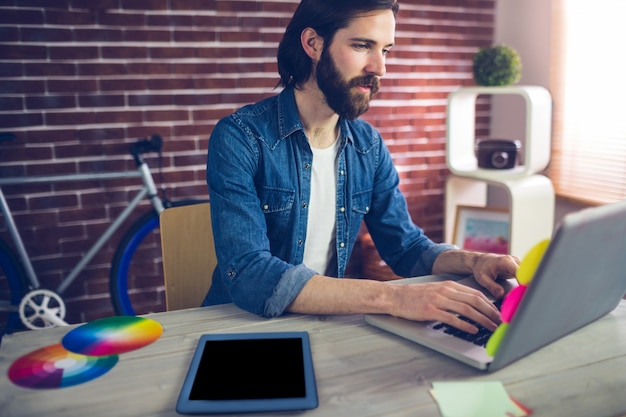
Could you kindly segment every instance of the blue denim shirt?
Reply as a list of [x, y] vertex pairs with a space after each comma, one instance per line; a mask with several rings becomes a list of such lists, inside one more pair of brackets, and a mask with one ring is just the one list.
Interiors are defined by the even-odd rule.
[[[299, 117], [293, 89], [288, 87], [278, 95], [245, 107], [218, 122], [210, 138], [207, 165], [207, 179], [210, 195], [212, 220], [218, 265], [214, 273], [211, 287], [203, 303], [209, 305], [232, 302], [244, 309], [265, 317], [273, 317], [282, 314], [312, 276], [326, 271], [313, 271], [302, 264], [307, 230], [308, 203], [310, 192], [312, 153]], [[336, 227], [336, 256], [330, 272], [333, 276], [343, 277], [362, 222], [366, 224], [383, 260], [400, 276], [414, 276], [430, 274], [436, 256], [454, 246], [434, 243], [411, 220], [404, 197], [398, 187], [399, 179], [388, 150], [379, 133], [368, 123], [362, 120], [349, 121], [342, 119], [340, 123], [340, 148], [338, 157]]]

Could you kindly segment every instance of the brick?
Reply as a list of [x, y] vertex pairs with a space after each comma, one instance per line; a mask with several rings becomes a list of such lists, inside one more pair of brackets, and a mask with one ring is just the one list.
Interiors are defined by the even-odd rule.
[[123, 92], [135, 90], [145, 90], [147, 87], [147, 80], [143, 79], [107, 79], [99, 81], [101, 91], [121, 91]]
[[73, 113], [62, 112], [58, 113], [48, 112], [45, 116], [46, 124], [51, 125], [62, 125], [89, 124], [93, 124], [95, 120], [95, 112], [71, 112]]
[[184, 74], [213, 74], [217, 72], [218, 63], [201, 62], [203, 63], [195, 63], [175, 62], [172, 67], [172, 73], [181, 75]]
[[125, 97], [122, 95], [112, 95], [96, 94], [94, 95], [82, 95], [78, 97], [80, 107], [123, 107], [125, 103]]
[[[293, 13], [296, 9], [299, 3], [298, 1], [286, 2], [273, 2], [259, 2], [260, 11], [266, 12], [270, 12], [279, 13], [286, 16], [289, 19]], [[280, 27], [285, 27], [288, 22], [283, 22]]]
[[[38, 210], [54, 208], [74, 207], [78, 204], [78, 199], [76, 195], [61, 195], [57, 194], [57, 195], [46, 196], [42, 197], [34, 197], [30, 199], [29, 203], [31, 210]], [[52, 172], [58, 172], [57, 170]]]
[[142, 107], [147, 106], [155, 106], [172, 105], [174, 102], [174, 97], [170, 94], [164, 94], [160, 95], [154, 94], [148, 94], [134, 95], [128, 95], [128, 105], [132, 107], [138, 106]]
[[2, 39], [2, 42], [11, 43], [15, 43], [19, 41], [19, 31], [17, 27], [0, 27], [0, 39]]
[[209, 30], [202, 28], [199, 30], [186, 30], [178, 29], [174, 31], [174, 38], [173, 38], [175, 42], [217, 42], [218, 34], [213, 30]]
[[62, 63], [57, 61], [48, 63], [49, 62], [41, 63], [42, 62], [33, 63], [25, 62], [24, 67], [25, 75], [31, 77], [39, 77], [62, 76], [73, 76], [77, 74], [77, 64], [73, 63]]
[[159, 26], [186, 27], [190, 27], [194, 25], [194, 17], [190, 15], [177, 15], [170, 13], [165, 15], [151, 15], [146, 16], [148, 26]]
[[44, 20], [43, 17], [43, 13], [41, 10], [31, 9], [14, 9], [4, 8], [0, 14], [0, 24], [6, 24], [19, 26], [24, 25], [33, 25], [42, 24]]
[[99, 58], [99, 51], [97, 47], [93, 46], [49, 46], [49, 52], [50, 58], [54, 60], [72, 60], [70, 61], [93, 59]]
[[189, 78], [180, 78], [151, 78], [147, 80], [147, 85], [148, 89], [153, 90], [193, 90], [194, 86], [194, 81]]
[[221, 101], [219, 97], [215, 95], [209, 94], [179, 94], [173, 97], [174, 101], [174, 104], [181, 106], [198, 106], [216, 104], [220, 103]]
[[21, 40], [24, 42], [68, 42], [73, 40], [71, 29], [33, 28], [25, 27], [20, 30], [21, 36]]
[[187, 135], [191, 136], [195, 136], [208, 139], [215, 125], [214, 123], [208, 123], [204, 120], [199, 120], [196, 116], [196, 111], [193, 114], [194, 123], [190, 125], [176, 126], [174, 130], [174, 137], [176, 138]]
[[123, 40], [122, 36], [123, 32], [122, 29], [96, 29], [92, 28], [86, 29], [76, 28], [78, 29], [74, 29], [74, 40], [77, 42], [119, 42]]
[[19, 62], [12, 62], [4, 61], [0, 67], [0, 78], [9, 77], [21, 77], [24, 73], [24, 65]]
[[120, 8], [120, 0], [70, 0], [70, 2], [72, 9], [84, 9], [88, 10], [97, 9], [116, 9]]
[[239, 26], [239, 19], [234, 15], [226, 15], [220, 14], [218, 15], [198, 15], [194, 17], [195, 26], [202, 29], [209, 29], [213, 28], [217, 26], [230, 27]]
[[[44, 227], [48, 228], [52, 225], [56, 224], [58, 220], [57, 213], [56, 211], [38, 211], [36, 212], [31, 212], [20, 215], [14, 216], [18, 228], [22, 230], [26, 228], [39, 228]], [[11, 210], [14, 210], [13, 206]]]
[[[84, 219], [99, 219], [106, 218], [106, 209], [102, 206], [93, 206], [88, 209], [83, 208], [65, 209], [60, 211], [58, 215], [59, 226], [64, 226], [68, 224], [73, 224], [81, 222], [84, 222]], [[84, 250], [84, 246], [81, 248], [75, 248]]]
[[148, 51], [149, 50], [144, 47], [116, 46], [116, 47], [105, 46], [101, 48], [102, 58], [107, 59], [144, 59], [149, 56]]
[[[45, 13], [45, 21], [47, 24], [71, 26], [84, 25], [92, 25], [96, 23], [96, 12], [93, 10], [81, 10], [77, 11], [59, 8], [57, 9], [46, 8]], [[49, 4], [46, 0], [41, 0], [46, 6]]]
[[76, 106], [76, 101], [74, 96], [61, 96], [63, 95], [56, 96], [49, 95], [45, 96], [32, 96], [26, 97], [26, 105], [28, 109], [41, 109], [64, 108], [72, 108]]
[[196, 78], [194, 81], [194, 86], [198, 89], [204, 89], [208, 90], [213, 89], [227, 89], [236, 88], [238, 83], [237, 79], [229, 78], [223, 78], [218, 77], [214, 78]]
[[127, 12], [121, 13], [111, 10], [103, 10], [97, 12], [97, 22], [102, 25], [107, 26], [118, 26], [127, 28], [135, 26], [142, 26], [146, 25], [147, 17], [145, 13], [129, 13]]
[[260, 6], [258, 5], [262, 2], [254, 1], [226, 1], [222, 0], [217, 2], [216, 6], [216, 10], [220, 12], [237, 12], [242, 11], [251, 12], [260, 11]]
[[172, 35], [170, 31], [162, 30], [153, 30], [125, 30], [123, 33], [123, 41], [128, 42], [168, 42], [172, 39]]
[[193, 58], [197, 56], [197, 49], [188, 47], [154, 47], [148, 49], [148, 53], [150, 58], [155, 59], [176, 59]]
[[129, 74], [140, 75], [146, 75], [165, 74], [169, 75], [175, 73], [174, 68], [177, 63], [161, 62], [146, 62], [142, 63], [126, 63], [126, 69]]
[[0, 96], [0, 108], [4, 111], [22, 111], [24, 108], [23, 100], [22, 97], [16, 96]]
[[38, 126], [43, 124], [43, 115], [40, 113], [21, 113], [17, 114], [0, 114], [0, 129], [5, 130], [9, 130], [12, 128], [23, 127], [27, 127]]
[[179, 0], [171, 4], [172, 10], [188, 10], [192, 11], [203, 10], [203, 11], [216, 9], [216, 3], [220, 0]]
[[180, 120], [189, 120], [188, 112], [184, 110], [175, 110], [173, 111], [146, 111], [144, 116], [146, 121], [156, 121], [167, 120], [171, 121]]
[[121, 8], [128, 10], [164, 10], [168, 9], [168, 0], [121, 0]]
[[219, 41], [227, 43], [248, 42], [256, 42], [260, 41], [260, 33], [251, 31], [247, 32], [238, 30], [240, 31], [224, 31], [219, 34]]
[[44, 130], [30, 130], [23, 133], [28, 143], [37, 144], [43, 144], [51, 146], [56, 142], [63, 141], [63, 142], [71, 140], [75, 138], [74, 130], [68, 129], [55, 129], [48, 127]]
[[143, 112], [139, 111], [133, 111], [124, 110], [120, 111], [100, 111], [95, 114], [95, 123], [102, 124], [109, 124], [132, 123], [141, 123], [143, 120]]
[[128, 74], [128, 66], [124, 63], [77, 63], [78, 70], [77, 71], [80, 76], [101, 76], [124, 75]]
[[44, 46], [25, 45], [15, 44], [0, 44], [0, 60], [43, 60], [48, 58], [48, 49]]

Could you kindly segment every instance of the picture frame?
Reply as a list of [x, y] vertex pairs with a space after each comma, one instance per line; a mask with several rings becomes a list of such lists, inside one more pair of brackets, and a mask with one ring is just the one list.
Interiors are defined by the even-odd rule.
[[510, 250], [510, 215], [508, 210], [504, 208], [481, 207], [467, 206], [458, 206], [456, 211], [455, 226], [454, 225], [453, 243], [460, 248], [474, 251], [504, 254], [508, 254]]

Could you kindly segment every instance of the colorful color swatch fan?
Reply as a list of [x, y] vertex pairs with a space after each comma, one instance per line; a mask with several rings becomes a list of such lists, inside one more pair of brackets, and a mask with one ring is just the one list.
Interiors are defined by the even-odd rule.
[[118, 361], [118, 354], [141, 348], [157, 340], [163, 332], [162, 326], [154, 320], [131, 316], [115, 316], [94, 321], [75, 328], [67, 333], [60, 344], [51, 345], [31, 352], [14, 361], [8, 371], [8, 377], [15, 384], [22, 387], [38, 389], [70, 387], [96, 378], [108, 372]]
[[519, 265], [516, 275], [519, 285], [506, 295], [501, 306], [501, 312], [502, 322], [491, 336], [486, 345], [486, 353], [490, 356], [494, 356], [522, 299], [549, 244], [550, 240], [547, 239], [538, 243], [528, 252]]
[[8, 377], [14, 384], [26, 388], [40, 389], [63, 388], [80, 384], [96, 378], [108, 372], [118, 361], [118, 355], [95, 357], [77, 354], [68, 351], [60, 343], [38, 349], [23, 356], [14, 361], [8, 371]]
[[93, 356], [102, 356], [122, 353], [141, 348], [157, 340], [161, 336], [163, 329], [159, 322], [149, 319], [132, 316], [114, 316], [87, 323], [68, 332], [62, 339], [63, 346], [70, 351], [81, 354]]

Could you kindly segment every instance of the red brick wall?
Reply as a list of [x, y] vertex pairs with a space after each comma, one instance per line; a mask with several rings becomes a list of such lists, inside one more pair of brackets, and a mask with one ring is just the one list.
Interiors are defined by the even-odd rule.
[[[275, 48], [298, 1], [180, 0], [0, 0], [0, 132], [15, 132], [17, 141], [0, 145], [0, 177], [121, 170], [133, 167], [126, 148], [134, 139], [157, 133], [164, 138], [163, 175], [170, 194], [173, 198], [206, 197], [204, 158], [209, 135], [217, 120], [242, 105], [275, 93], [276, 80]], [[389, 57], [381, 92], [365, 118], [381, 130], [394, 156], [413, 217], [437, 241], [443, 236], [443, 188], [447, 173], [444, 153], [446, 96], [461, 85], [471, 85], [471, 57], [478, 47], [492, 44], [495, 0], [402, 0], [395, 47]], [[111, 181], [5, 187], [5, 191], [43, 284], [53, 288], [121, 208], [138, 185], [131, 181]], [[68, 290], [68, 321], [77, 322], [111, 314], [108, 292], [108, 268], [118, 235]], [[147, 158], [152, 168], [158, 167], [155, 157]], [[163, 309], [161, 293], [155, 307]]]

